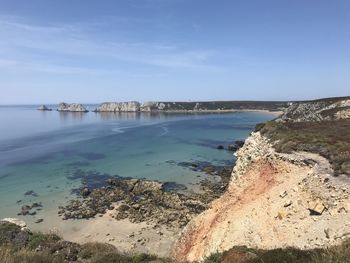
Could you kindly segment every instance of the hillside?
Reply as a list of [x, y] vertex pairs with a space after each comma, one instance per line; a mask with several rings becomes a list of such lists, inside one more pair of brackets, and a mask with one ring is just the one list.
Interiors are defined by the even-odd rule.
[[234, 246], [246, 246], [251, 248], [270, 249], [292, 247], [304, 249], [322, 248], [339, 244], [350, 235], [350, 180], [348, 176], [350, 131], [347, 112], [348, 98], [339, 98], [297, 103], [293, 103], [282, 116], [271, 122], [257, 126], [257, 128], [246, 141], [244, 145], [237, 153], [237, 161], [232, 173], [231, 181], [228, 189], [223, 196], [211, 203], [210, 208], [191, 221], [187, 226], [174, 250], [174, 257], [180, 260], [200, 260], [213, 253], [225, 251]]

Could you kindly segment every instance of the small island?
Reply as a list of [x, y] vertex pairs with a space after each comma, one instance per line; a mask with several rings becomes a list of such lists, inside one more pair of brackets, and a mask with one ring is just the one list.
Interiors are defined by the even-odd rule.
[[70, 104], [63, 102], [58, 105], [57, 111], [66, 112], [88, 112], [88, 110], [82, 104], [74, 103]]
[[42, 111], [51, 111], [53, 110], [49, 108], [45, 105], [40, 105], [42, 106], [39, 106], [37, 110]]

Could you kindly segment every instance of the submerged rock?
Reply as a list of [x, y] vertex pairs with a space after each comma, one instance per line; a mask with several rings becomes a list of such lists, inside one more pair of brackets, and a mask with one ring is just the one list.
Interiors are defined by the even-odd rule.
[[63, 103], [60, 103], [57, 109], [57, 111], [70, 112], [88, 112], [88, 110], [81, 104], [74, 103], [70, 104], [62, 102]]
[[38, 197], [38, 195], [35, 191], [31, 190], [28, 191], [23, 194], [26, 196], [31, 196]]
[[[163, 183], [155, 181], [125, 178], [108, 178], [105, 185], [90, 190], [89, 195], [84, 193], [84, 187], [78, 192], [79, 198], [71, 200], [64, 206], [59, 207], [58, 215], [64, 220], [73, 219], [91, 218], [96, 216], [100, 216], [110, 210], [113, 210], [112, 217], [119, 220], [128, 218], [131, 222], [152, 222], [165, 225], [169, 227], [180, 228], [184, 227], [193, 217], [206, 209], [209, 203], [222, 194], [227, 187], [231, 173], [232, 167], [226, 167], [214, 166], [208, 163], [205, 164], [189, 163], [190, 167], [197, 167], [198, 171], [202, 172], [206, 172], [213, 178], [208, 178], [200, 183], [201, 193], [185, 192], [186, 187], [172, 183]], [[214, 180], [214, 176], [219, 177]]]

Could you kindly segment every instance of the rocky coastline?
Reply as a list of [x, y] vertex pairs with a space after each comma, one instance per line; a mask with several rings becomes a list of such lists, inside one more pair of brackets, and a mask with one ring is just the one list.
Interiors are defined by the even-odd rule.
[[[328, 159], [322, 156], [324, 147], [330, 147], [334, 144], [327, 141], [328, 135], [323, 133], [317, 134], [317, 128], [312, 131], [314, 135], [313, 147], [305, 148], [310, 151], [285, 151], [288, 142], [283, 141], [279, 147], [280, 138], [275, 136], [281, 128], [284, 135], [289, 134], [288, 127], [269, 125], [262, 129], [257, 124], [257, 131], [253, 132], [246, 140], [242, 148], [236, 153], [237, 159], [227, 191], [220, 197], [209, 204], [209, 208], [196, 217], [187, 224], [176, 244], [173, 251], [173, 257], [180, 261], [200, 261], [213, 253], [227, 251], [235, 246], [245, 246], [249, 248], [264, 249], [271, 249], [292, 247], [298, 249], [319, 249], [340, 244], [350, 237], [350, 184], [349, 177], [345, 174], [335, 174], [332, 166]], [[305, 136], [310, 125], [318, 125], [325, 121], [334, 121], [333, 126], [339, 125], [339, 118], [345, 126], [349, 121], [343, 113], [347, 110], [348, 98], [338, 98], [294, 104], [279, 118], [271, 123], [286, 122], [302, 123], [297, 127], [297, 131], [300, 136]], [[346, 148], [338, 146], [336, 150], [341, 152], [343, 164], [347, 162]], [[293, 137], [288, 137], [289, 141], [297, 139], [300, 147], [300, 139]], [[349, 135], [348, 130], [343, 130], [342, 137]], [[322, 148], [317, 144], [322, 143]]]
[[173, 229], [181, 229], [195, 216], [202, 212], [207, 208], [209, 203], [224, 193], [228, 185], [232, 167], [228, 166], [215, 166], [208, 163], [188, 162], [177, 164], [204, 173], [208, 176], [199, 183], [200, 192], [187, 191], [186, 187], [179, 187], [175, 184], [171, 183], [163, 183], [155, 181], [125, 178], [108, 178], [103, 186], [92, 189], [85, 185], [76, 191], [78, 198], [68, 201], [66, 205], [59, 207], [58, 215], [64, 220], [75, 219], [86, 219], [98, 217], [104, 215], [108, 212], [112, 219], [117, 220], [129, 219], [132, 223], [150, 222], [156, 225], [163, 225]]
[[153, 101], [141, 103], [136, 101], [131, 101], [127, 102], [107, 102], [103, 103], [94, 110], [94, 112], [221, 112], [244, 111], [281, 111], [287, 106], [287, 102], [259, 102], [249, 101], [245, 102], [239, 101], [223, 101], [201, 102], [157, 102]]

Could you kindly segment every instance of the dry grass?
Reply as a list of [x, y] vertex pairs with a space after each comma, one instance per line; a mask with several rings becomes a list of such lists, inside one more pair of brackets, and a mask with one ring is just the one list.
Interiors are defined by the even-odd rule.
[[336, 121], [310, 122], [282, 123], [272, 121], [256, 127], [261, 133], [271, 139], [274, 144], [275, 149], [279, 152], [284, 152], [288, 153], [292, 151], [307, 151], [320, 154], [322, 156], [328, 159], [332, 165], [336, 175], [341, 174], [345, 174], [350, 175], [350, 120], [338, 120]]
[[0, 263], [60, 263], [64, 262], [64, 259], [58, 256], [51, 255], [47, 253], [43, 252], [37, 252], [26, 249], [16, 250], [12, 249], [14, 248], [4, 247], [0, 247]]
[[350, 262], [350, 240], [346, 240], [342, 245], [332, 247], [325, 249], [302, 250], [291, 248], [267, 250], [251, 249], [244, 247], [235, 247], [223, 253], [216, 253], [206, 259], [204, 263], [343, 263]]

